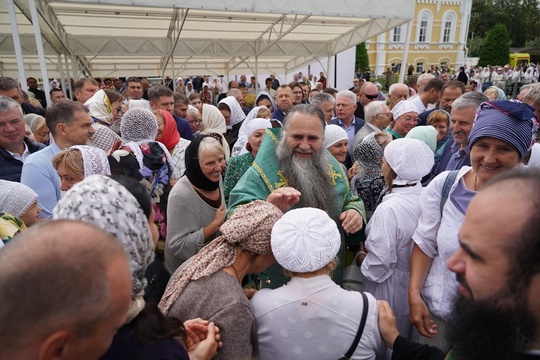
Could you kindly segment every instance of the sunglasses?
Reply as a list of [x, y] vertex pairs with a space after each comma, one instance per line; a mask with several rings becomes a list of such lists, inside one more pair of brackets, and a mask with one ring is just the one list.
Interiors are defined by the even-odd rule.
[[372, 95], [367, 94], [363, 94], [365, 97], [371, 100], [373, 100], [377, 99], [379, 95], [378, 94]]

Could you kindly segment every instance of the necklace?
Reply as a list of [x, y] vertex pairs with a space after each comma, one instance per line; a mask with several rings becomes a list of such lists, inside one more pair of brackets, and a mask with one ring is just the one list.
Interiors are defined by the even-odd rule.
[[474, 184], [474, 190], [477, 191], [477, 176], [475, 173]]

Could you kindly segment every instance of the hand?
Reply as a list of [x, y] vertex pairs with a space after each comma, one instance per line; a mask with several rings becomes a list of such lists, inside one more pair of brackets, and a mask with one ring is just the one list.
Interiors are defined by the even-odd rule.
[[380, 300], [377, 301], [378, 309], [378, 325], [380, 333], [387, 347], [393, 349], [394, 342], [398, 335], [400, 335], [397, 328], [397, 324], [395, 316], [388, 302]]
[[209, 322], [201, 319], [192, 319], [194, 320], [189, 320], [184, 323], [187, 332], [186, 349], [191, 360], [204, 360], [211, 359], [216, 356], [218, 348], [222, 347], [222, 342], [220, 341], [219, 328], [215, 326], [213, 322]]
[[280, 209], [284, 213], [290, 209], [294, 205], [299, 201], [301, 194], [299, 191], [291, 187], [283, 187], [275, 190], [268, 196], [267, 201], [271, 203]]
[[363, 226], [363, 220], [360, 214], [355, 210], [351, 209], [345, 211], [341, 213], [339, 218], [342, 223], [342, 227], [346, 234], [353, 234], [361, 230]]
[[226, 212], [224, 203], [223, 202], [217, 210], [215, 214], [213, 222], [215, 226], [219, 229], [220, 226], [224, 223], [225, 219]]
[[430, 338], [434, 337], [438, 333], [436, 329], [437, 325], [430, 319], [429, 315], [429, 311], [425, 303], [422, 299], [419, 294], [415, 295], [409, 294], [409, 302], [410, 320], [413, 324], [418, 330], [421, 335]]
[[350, 181], [354, 176], [356, 176], [357, 175], [360, 169], [360, 165], [359, 165], [358, 161], [355, 161], [355, 162], [352, 166], [348, 171], [348, 177]]
[[257, 291], [256, 289], [243, 289], [244, 293], [248, 299], [250, 299], [254, 296]]

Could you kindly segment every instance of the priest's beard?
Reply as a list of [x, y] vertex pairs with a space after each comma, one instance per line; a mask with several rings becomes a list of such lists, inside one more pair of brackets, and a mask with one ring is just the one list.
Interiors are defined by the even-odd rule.
[[328, 173], [330, 168], [330, 164], [323, 150], [313, 151], [311, 158], [300, 158], [294, 155], [294, 149], [290, 149], [287, 145], [283, 136], [277, 147], [276, 154], [280, 167], [289, 185], [302, 193], [297, 207], [310, 207], [317, 208], [326, 211], [332, 218], [340, 214], [335, 214], [336, 194]]
[[449, 326], [448, 333], [449, 340], [452, 345], [452, 353], [456, 360], [474, 359], [478, 360], [487, 359], [508, 360], [518, 358], [518, 353], [527, 349], [530, 341], [534, 335], [535, 327], [534, 315], [528, 311], [527, 299], [528, 289], [515, 289], [511, 286], [507, 286], [502, 290], [495, 294], [488, 299], [479, 301], [472, 300], [459, 296], [454, 307], [452, 325]]

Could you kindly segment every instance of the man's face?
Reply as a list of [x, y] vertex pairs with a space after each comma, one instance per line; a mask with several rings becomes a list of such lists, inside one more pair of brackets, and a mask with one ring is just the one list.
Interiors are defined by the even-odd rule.
[[278, 88], [276, 95], [276, 100], [278, 109], [284, 112], [286, 112], [292, 107], [293, 103], [293, 92], [290, 88], [286, 87], [288, 88]]
[[175, 105], [174, 108], [174, 115], [178, 116], [182, 118], [186, 118], [186, 113], [188, 109], [188, 105], [189, 104], [178, 101]]
[[237, 81], [231, 81], [229, 89], [230, 87], [230, 89], [235, 88], [239, 88], [239, 85]]
[[240, 88], [240, 89], [242, 93], [242, 96], [245, 97], [248, 93], [248, 89], [245, 87], [244, 87]]
[[353, 102], [347, 97], [338, 97], [336, 100], [336, 116], [341, 120], [348, 120], [346, 121], [353, 119], [355, 110], [357, 106], [355, 102]]
[[296, 86], [292, 89], [293, 93], [293, 104], [299, 104], [302, 102], [303, 92], [302, 88], [300, 86]]
[[462, 148], [468, 144], [468, 138], [471, 131], [476, 113], [476, 109], [473, 107], [466, 107], [468, 108], [454, 109], [451, 110], [451, 119], [450, 123], [454, 138], [455, 143], [460, 144]]
[[63, 91], [54, 91], [50, 96], [51, 102], [54, 104], [61, 101], [66, 100], [65, 93], [64, 95]]
[[319, 118], [314, 116], [295, 113], [289, 120], [288, 128], [286, 134], [286, 144], [296, 157], [301, 158], [311, 158], [313, 152], [317, 152], [321, 149], [323, 144], [324, 130]]
[[373, 86], [368, 86], [363, 88], [361, 91], [361, 97], [360, 102], [362, 106], [366, 106], [369, 102], [377, 100], [378, 96], [378, 90], [376, 86], [372, 85]]
[[428, 103], [433, 104], [440, 100], [441, 95], [441, 91], [432, 88], [429, 92], [428, 101]]
[[457, 87], [453, 88], [451, 87], [447, 87], [441, 94], [439, 108], [444, 110], [450, 113], [451, 111], [453, 102], [460, 96], [462, 95], [462, 93], [461, 89]]
[[[172, 96], [162, 96], [157, 99], [155, 103], [154, 102], [150, 102], [150, 104], [153, 110], [164, 110], [170, 112], [168, 113], [172, 113], [174, 108], [174, 97]], [[187, 111], [187, 106], [186, 109]]]
[[121, 80], [117, 79], [118, 80], [114, 80], [114, 86], [116, 90], [120, 90], [121, 89], [123, 84]]
[[106, 88], [111, 88], [112, 86], [112, 80], [108, 79], [104, 81], [104, 84]]
[[241, 75], [240, 80], [245, 83], [247, 79], [245, 75]]
[[448, 81], [449, 77], [449, 74], [446, 72], [445, 72], [440, 75], [440, 79], [444, 82]]
[[82, 103], [84, 103], [88, 100], [99, 90], [98, 86], [89, 81], [86, 81], [80, 90], [81, 91], [75, 91], [75, 95], [78, 101]]
[[127, 85], [126, 90], [126, 96], [130, 99], [132, 99], [137, 100], [142, 98], [143, 91], [142, 84], [143, 83], [137, 82], [131, 82]]
[[268, 80], [267, 82], [266, 80], [266, 87], [270, 89], [272, 86], [273, 82], [272, 80]]
[[302, 100], [305, 101], [307, 100], [309, 93], [309, 87], [306, 85], [302, 85], [302, 89], [303, 93]]
[[394, 89], [391, 94], [388, 95], [389, 100], [392, 108], [393, 107], [399, 102], [399, 101], [408, 99], [409, 95], [409, 92], [408, 87], [404, 86], [403, 87], [399, 86]]
[[87, 113], [83, 111], [76, 111], [74, 114], [74, 118], [71, 124], [60, 124], [61, 127], [63, 127], [63, 133], [60, 134], [65, 138], [65, 140], [71, 144], [71, 146], [76, 145], [85, 145], [92, 137], [95, 131], [92, 126], [93, 122], [92, 117]]
[[191, 112], [186, 115], [186, 120], [187, 120], [189, 124], [193, 134], [194, 134], [199, 131], [200, 131], [200, 125], [201, 121], [198, 118], [197, 114], [193, 112]]
[[326, 122], [329, 124], [332, 119], [335, 115], [335, 105], [332, 103], [328, 101], [326, 101], [321, 104], [320, 108], [323, 112], [325, 116]]
[[25, 123], [21, 112], [19, 108], [14, 108], [9, 111], [5, 113], [0, 113], [0, 147], [7, 150], [14, 152], [15, 148], [19, 147], [23, 142], [25, 135]]
[[6, 91], [2, 90], [0, 90], [0, 95], [6, 96], [11, 98], [19, 103], [19, 105], [21, 105], [23, 101], [23, 97], [21, 92], [18, 88], [14, 88]]
[[33, 78], [29, 78], [27, 81], [28, 88], [33, 90], [37, 89], [38, 85], [38, 84], [37, 80]]

